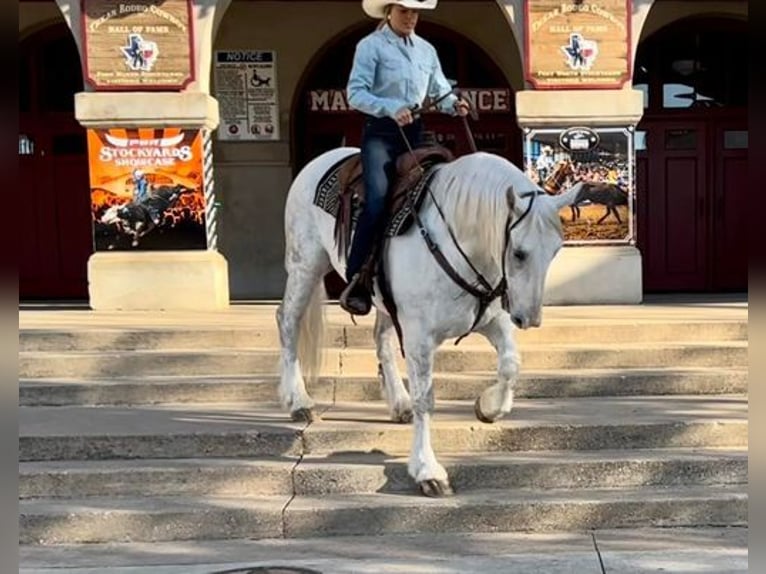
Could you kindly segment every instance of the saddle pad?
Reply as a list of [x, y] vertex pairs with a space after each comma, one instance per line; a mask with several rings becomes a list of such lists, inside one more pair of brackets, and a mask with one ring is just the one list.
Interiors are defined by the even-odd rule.
[[[389, 213], [384, 233], [386, 237], [392, 237], [400, 235], [406, 232], [414, 221], [411, 210], [411, 205], [414, 204], [416, 209], [420, 208], [431, 180], [435, 174], [439, 164], [425, 167], [426, 171], [423, 177], [418, 181], [414, 187], [406, 192], [413, 198], [411, 202], [405, 199], [399, 202], [400, 206], [393, 215]], [[334, 217], [337, 217], [339, 207], [340, 181], [339, 174], [341, 165], [348, 159], [344, 158], [330, 168], [318, 183], [313, 203]], [[359, 216], [359, 201], [355, 194], [352, 199], [352, 221], [355, 226]]]

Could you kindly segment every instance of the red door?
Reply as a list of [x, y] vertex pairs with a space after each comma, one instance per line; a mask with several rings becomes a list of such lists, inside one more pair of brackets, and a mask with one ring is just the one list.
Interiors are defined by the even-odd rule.
[[734, 291], [747, 289], [747, 253], [746, 226], [743, 221], [747, 186], [747, 130], [741, 121], [688, 120], [644, 121], [640, 127], [646, 131], [646, 150], [637, 152], [638, 228], [638, 241], [644, 265], [644, 287], [646, 291]]
[[67, 26], [61, 25], [46, 29], [23, 41], [20, 47], [19, 124], [20, 210], [27, 232], [22, 236], [19, 257], [19, 298], [78, 299], [87, 297], [87, 260], [93, 250], [89, 192], [87, 149], [85, 131], [74, 118], [74, 93], [83, 89], [78, 52]]
[[748, 152], [748, 138], [747, 125], [745, 119], [738, 121], [730, 120], [717, 122], [713, 129], [714, 172], [713, 189], [713, 217], [712, 221], [714, 242], [713, 278], [712, 287], [716, 290], [746, 290], [748, 282], [748, 239], [747, 234], [748, 224], [746, 216], [747, 195], [750, 183], [747, 176]]

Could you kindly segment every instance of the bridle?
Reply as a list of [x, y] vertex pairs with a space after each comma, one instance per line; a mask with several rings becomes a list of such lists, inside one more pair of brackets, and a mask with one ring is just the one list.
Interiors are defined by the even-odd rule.
[[[425, 226], [409, 193], [407, 197], [414, 220], [432, 256], [449, 277], [462, 289], [477, 299], [478, 305], [475, 318], [468, 331], [456, 339], [455, 346], [476, 328], [490, 304], [499, 297], [508, 299], [508, 285], [506, 263], [507, 253], [510, 243], [511, 233], [531, 212], [536, 196], [545, 195], [544, 191], [538, 189], [521, 193], [519, 197], [523, 198], [530, 197], [530, 202], [522, 214], [516, 221], [512, 221], [513, 210], [510, 210], [504, 226], [504, 239], [501, 257], [501, 278], [494, 287], [472, 263], [461, 247], [430, 187], [430, 182], [438, 168], [433, 168], [427, 176], [426, 189], [456, 248], [475, 276], [475, 282], [471, 283], [462, 277], [448, 260]], [[426, 172], [418, 161], [402, 127], [398, 126], [400, 132], [409, 152], [422, 175]], [[437, 103], [452, 92], [448, 92], [431, 104]], [[399, 335], [398, 322], [394, 320]]]
[[[512, 221], [512, 209], [505, 222], [504, 240], [501, 255], [501, 278], [494, 287], [472, 263], [461, 247], [443, 212], [431, 190], [429, 181], [426, 186], [429, 195], [452, 240], [453, 244], [475, 276], [476, 281], [472, 284], [462, 277], [448, 260], [425, 226], [416, 209], [412, 206], [412, 214], [420, 232], [430, 252], [438, 264], [452, 280], [456, 284], [479, 301], [475, 318], [468, 331], [456, 339], [455, 346], [476, 328], [490, 304], [498, 297], [508, 298], [508, 285], [506, 264], [507, 254], [510, 243], [511, 232], [526, 218], [531, 211], [536, 197], [545, 193], [539, 190], [524, 192], [518, 196], [522, 198], [531, 197], [529, 204], [517, 220]], [[429, 176], [429, 180], [435, 173], [435, 168]]]

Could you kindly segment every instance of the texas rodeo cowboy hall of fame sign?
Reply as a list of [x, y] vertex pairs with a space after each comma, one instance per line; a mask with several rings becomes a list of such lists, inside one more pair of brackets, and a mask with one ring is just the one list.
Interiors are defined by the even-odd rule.
[[194, 79], [192, 12], [191, 0], [82, 0], [83, 26], [85, 42], [85, 78], [96, 90], [149, 89], [181, 90]]
[[537, 89], [614, 88], [619, 88], [631, 77], [630, 64], [630, 23], [631, 13], [630, 0], [599, 0], [595, 2], [571, 0], [565, 2], [560, 0], [527, 0], [525, 4], [526, 40], [526, 79]]

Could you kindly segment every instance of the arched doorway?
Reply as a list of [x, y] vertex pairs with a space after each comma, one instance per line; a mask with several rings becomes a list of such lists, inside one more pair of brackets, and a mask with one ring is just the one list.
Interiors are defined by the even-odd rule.
[[644, 262], [644, 285], [646, 291], [747, 291], [747, 243], [745, 215], [746, 210], [748, 138], [747, 115], [747, 34], [746, 22], [732, 19], [695, 17], [683, 19], [661, 29], [641, 43], [636, 56], [634, 86], [645, 92], [645, 110], [636, 138], [637, 218], [638, 243]]
[[[322, 152], [341, 145], [359, 145], [363, 115], [348, 108], [345, 99], [345, 90], [357, 41], [372, 31], [371, 25], [364, 25], [329, 43], [308, 67], [297, 93], [298, 100], [294, 106], [292, 137], [296, 172], [311, 159]], [[434, 45], [440, 57], [445, 76], [467, 91], [468, 97], [476, 103], [479, 113], [479, 121], [470, 125], [478, 149], [500, 154], [521, 166], [522, 137], [516, 121], [514, 92], [504, 74], [487, 54], [469, 39], [449, 29], [427, 21], [418, 23], [418, 33]], [[457, 119], [438, 113], [426, 114], [426, 130], [433, 132], [438, 141], [459, 155], [468, 152], [468, 143], [462, 123]]]
[[89, 194], [88, 160], [85, 131], [74, 118], [74, 94], [83, 88], [80, 60], [75, 42], [67, 26], [62, 23], [44, 29], [22, 40], [19, 47], [19, 130], [20, 210], [26, 232], [22, 235], [19, 258], [19, 297], [24, 299], [39, 298], [57, 298], [78, 299], [87, 297], [87, 260], [93, 249]]
[[[322, 152], [344, 145], [359, 146], [362, 130], [363, 114], [348, 108], [345, 97], [345, 90], [356, 44], [373, 29], [366, 24], [329, 43], [307, 68], [293, 108], [292, 140], [295, 172]], [[457, 81], [457, 86], [464, 90], [479, 112], [479, 121], [469, 123], [477, 148], [503, 156], [518, 165], [522, 165], [522, 135], [516, 120], [514, 92], [504, 74], [487, 54], [469, 39], [447, 28], [423, 20], [418, 25], [418, 32], [436, 47], [446, 78]], [[468, 138], [463, 123], [458, 119], [439, 113], [428, 113], [424, 118], [427, 132], [431, 132], [435, 140], [459, 155], [469, 152]], [[334, 271], [327, 276], [325, 283], [329, 297], [338, 297], [345, 283]]]

